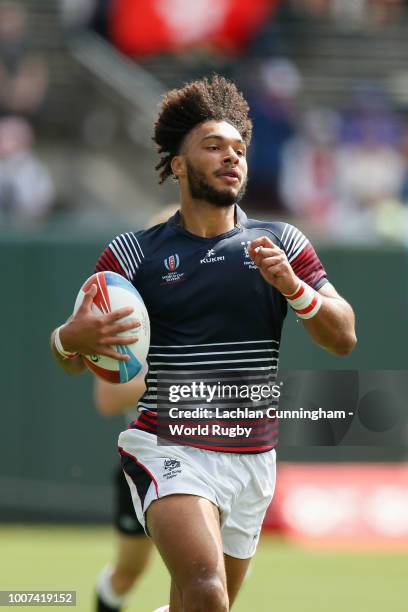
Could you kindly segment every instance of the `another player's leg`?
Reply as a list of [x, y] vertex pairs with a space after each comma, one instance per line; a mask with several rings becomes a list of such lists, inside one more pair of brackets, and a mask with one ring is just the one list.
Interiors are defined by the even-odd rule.
[[147, 523], [149, 531], [171, 575], [173, 583], [170, 612], [228, 612], [229, 608], [228, 595], [219, 521], [218, 509], [209, 500], [193, 495], [176, 495], [167, 496], [153, 502], [147, 510]]
[[112, 586], [115, 592], [124, 597], [130, 591], [147, 567], [153, 548], [153, 544], [144, 534], [136, 536], [128, 536], [120, 535], [118, 545], [118, 555], [111, 580]]
[[153, 548], [151, 540], [147, 538], [142, 527], [136, 517], [128, 485], [121, 469], [118, 469], [115, 479], [115, 524], [118, 534], [116, 560], [114, 566], [106, 566], [99, 575], [97, 583], [97, 593], [96, 612], [117, 612], [121, 610], [130, 591], [146, 568]]
[[96, 608], [97, 612], [119, 612], [124, 605], [128, 595], [140, 576], [145, 570], [149, 560], [152, 549], [152, 543], [147, 539], [145, 535], [133, 536], [128, 536], [120, 535], [118, 545], [118, 559], [113, 567], [107, 566], [103, 569], [98, 578], [97, 587], [97, 603]]

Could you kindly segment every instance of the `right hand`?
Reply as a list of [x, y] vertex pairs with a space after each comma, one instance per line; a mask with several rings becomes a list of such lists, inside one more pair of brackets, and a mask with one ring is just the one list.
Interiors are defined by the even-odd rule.
[[65, 350], [86, 355], [101, 354], [122, 361], [127, 361], [131, 358], [113, 349], [113, 345], [129, 345], [138, 341], [138, 335], [124, 336], [118, 336], [119, 333], [137, 328], [141, 324], [135, 319], [120, 321], [125, 317], [129, 316], [134, 310], [130, 307], [121, 308], [109, 314], [97, 315], [92, 310], [93, 299], [97, 291], [96, 285], [92, 285], [89, 290], [85, 292], [83, 301], [76, 313], [69, 318], [67, 322], [60, 330], [60, 340]]

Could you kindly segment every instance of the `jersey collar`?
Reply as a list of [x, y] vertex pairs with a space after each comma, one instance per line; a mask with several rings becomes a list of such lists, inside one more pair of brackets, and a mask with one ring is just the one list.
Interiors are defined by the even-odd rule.
[[231, 236], [241, 231], [247, 220], [247, 216], [245, 212], [235, 203], [236, 223], [233, 229], [223, 234], [208, 238], [195, 235], [188, 231], [184, 228], [180, 226], [180, 212], [179, 210], [169, 219], [168, 224], [173, 230], [200, 241], [210, 241]]

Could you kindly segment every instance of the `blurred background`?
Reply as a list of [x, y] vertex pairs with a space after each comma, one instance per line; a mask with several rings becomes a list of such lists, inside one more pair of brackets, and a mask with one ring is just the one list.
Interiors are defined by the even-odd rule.
[[[122, 418], [102, 421], [93, 408], [91, 374], [72, 379], [59, 371], [48, 352], [48, 333], [69, 316], [79, 287], [92, 270], [106, 242], [121, 230], [141, 229], [164, 205], [178, 201], [175, 185], [159, 186], [154, 170], [156, 155], [150, 135], [161, 97], [166, 90], [215, 71], [233, 79], [249, 100], [255, 131], [249, 157], [250, 181], [243, 206], [251, 217], [288, 220], [302, 229], [314, 243], [334, 285], [356, 308], [359, 345], [348, 358], [331, 357], [313, 345], [291, 315], [287, 318], [280, 364], [286, 370], [353, 370], [391, 373], [375, 410], [394, 416], [374, 428], [360, 418], [358, 434], [346, 443], [338, 438], [331, 447], [312, 444], [281, 444], [278, 492], [267, 522], [256, 567], [236, 607], [237, 612], [267, 612], [277, 603], [283, 612], [302, 610], [343, 612], [389, 608], [395, 612], [407, 609], [403, 594], [408, 546], [408, 435], [405, 396], [408, 277], [408, 2], [399, 0], [228, 0], [28, 0], [0, 2], [0, 257], [7, 277], [0, 306], [4, 347], [1, 359], [0, 532], [7, 561], [0, 575], [0, 589], [46, 588], [79, 589], [78, 610], [88, 611], [95, 574], [110, 550], [112, 499], [111, 475]], [[163, 571], [156, 567], [143, 586], [143, 612], [165, 603], [167, 583]], [[402, 390], [396, 400], [394, 383], [396, 379]], [[364, 389], [360, 385], [356, 401], [362, 403]]]

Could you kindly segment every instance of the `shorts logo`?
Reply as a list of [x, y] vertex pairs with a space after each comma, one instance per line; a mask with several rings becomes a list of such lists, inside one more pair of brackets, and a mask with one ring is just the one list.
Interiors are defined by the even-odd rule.
[[164, 264], [166, 269], [170, 272], [174, 272], [179, 267], [180, 261], [178, 254], [174, 254], [169, 256], [169, 257], [164, 259]]
[[170, 470], [175, 469], [180, 467], [180, 463], [178, 460], [170, 459], [165, 459], [164, 464], [164, 469], [166, 470]]
[[180, 461], [173, 459], [165, 459], [164, 462], [164, 470], [163, 477], [165, 480], [169, 480], [174, 478], [178, 475], [181, 474], [181, 465]]

